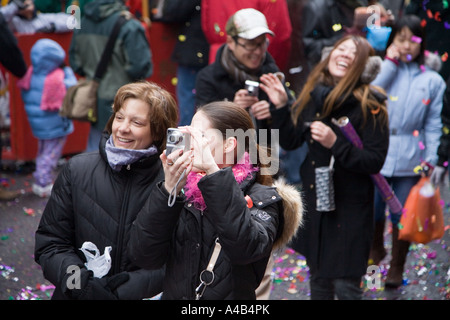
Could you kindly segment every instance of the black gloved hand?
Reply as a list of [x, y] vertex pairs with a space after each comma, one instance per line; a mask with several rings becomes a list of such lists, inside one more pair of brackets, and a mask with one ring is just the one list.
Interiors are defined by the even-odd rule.
[[117, 298], [117, 288], [129, 280], [130, 276], [129, 276], [128, 272], [123, 272], [112, 276], [107, 279], [107, 286], [111, 291]]
[[62, 290], [65, 295], [71, 299], [82, 300], [117, 300], [118, 298], [115, 291], [118, 287], [129, 279], [129, 276], [127, 272], [120, 273], [111, 277], [97, 278], [93, 277], [93, 272], [81, 266], [80, 271], [80, 282], [78, 287], [73, 288], [73, 283], [70, 283], [69, 277], [73, 277], [75, 275], [70, 273], [63, 279]]

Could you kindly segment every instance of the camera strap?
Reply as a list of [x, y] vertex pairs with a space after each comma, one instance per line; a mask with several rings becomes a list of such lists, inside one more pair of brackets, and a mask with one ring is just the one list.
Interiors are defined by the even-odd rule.
[[172, 190], [170, 191], [168, 201], [168, 206], [171, 207], [173, 206], [176, 200], [177, 195], [176, 194], [176, 190], [180, 182], [184, 177], [186, 173], [186, 169], [185, 169], [179, 178]]
[[[215, 275], [213, 271], [214, 267], [216, 263], [221, 250], [221, 246], [219, 242], [219, 238], [216, 238], [215, 242], [215, 246], [210, 258], [209, 262], [206, 268], [201, 272], [199, 277], [200, 281], [200, 283], [197, 287], [195, 291], [196, 295], [196, 300], [200, 300], [207, 286], [208, 286], [214, 281], [214, 277]], [[207, 273], [209, 273], [210, 277], [205, 279]]]

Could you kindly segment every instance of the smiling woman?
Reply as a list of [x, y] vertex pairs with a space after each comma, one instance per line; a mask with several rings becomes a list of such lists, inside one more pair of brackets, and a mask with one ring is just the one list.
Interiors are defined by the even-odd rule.
[[[369, 84], [377, 75], [381, 61], [365, 38], [357, 36], [346, 36], [337, 42], [326, 57], [312, 70], [302, 91], [294, 104], [290, 106], [287, 98], [280, 87], [281, 83], [274, 75], [262, 75], [260, 88], [265, 91], [277, 107], [271, 110], [273, 128], [279, 129], [281, 147], [287, 150], [295, 149], [306, 141], [308, 148], [308, 153], [300, 169], [307, 208], [304, 227], [291, 244], [294, 249], [305, 256], [310, 270], [311, 299], [334, 299], [336, 294], [338, 299], [362, 299], [360, 284], [362, 276], [366, 273], [370, 247], [370, 241], [373, 233], [374, 185], [369, 175], [379, 172], [385, 159], [389, 143], [389, 135], [384, 90]], [[331, 120], [347, 116], [363, 142], [364, 148], [360, 149], [352, 145]], [[332, 186], [334, 190], [335, 209], [330, 211], [322, 210], [319, 200]], [[318, 174], [324, 167], [332, 171], [325, 184]]]
[[[163, 170], [159, 156], [165, 148], [166, 135], [167, 129], [177, 125], [177, 105], [170, 93], [154, 83], [143, 81], [124, 85], [117, 91], [112, 109], [112, 113], [100, 143], [98, 152], [88, 152], [72, 157], [60, 172], [44, 211], [36, 235], [35, 260], [41, 265], [45, 278], [56, 286], [52, 299], [106, 300], [151, 298], [162, 291], [163, 269], [152, 271], [137, 268], [126, 255], [126, 247], [129, 241], [131, 225], [140, 211], [151, 201], [149, 196], [157, 181], [163, 177]], [[92, 265], [85, 265], [86, 260], [83, 252], [79, 250], [86, 241], [93, 243], [102, 253], [105, 248], [110, 247], [111, 265], [105, 276], [98, 278]], [[67, 270], [75, 270], [75, 274]]]

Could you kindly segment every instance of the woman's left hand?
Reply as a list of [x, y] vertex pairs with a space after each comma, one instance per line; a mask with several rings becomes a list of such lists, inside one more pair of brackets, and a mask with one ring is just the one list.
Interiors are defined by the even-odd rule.
[[284, 85], [276, 75], [272, 73], [267, 74], [263, 74], [260, 78], [260, 88], [266, 93], [270, 100], [275, 106], [277, 109], [285, 106], [288, 101], [288, 97]]
[[[203, 132], [197, 128], [187, 126], [182, 129], [185, 130], [191, 135], [191, 148], [193, 151], [193, 171], [200, 172], [205, 172], [207, 175], [215, 172], [219, 170], [219, 168], [212, 153], [211, 147], [214, 141], [218, 138], [215, 134], [216, 132], [211, 129], [206, 132]], [[221, 150], [215, 150], [215, 152], [219, 152]]]
[[310, 127], [311, 133], [312, 138], [316, 141], [318, 142], [326, 148], [330, 149], [334, 144], [337, 138], [337, 137], [334, 131], [328, 126], [322, 122], [320, 121], [316, 121], [312, 122]]

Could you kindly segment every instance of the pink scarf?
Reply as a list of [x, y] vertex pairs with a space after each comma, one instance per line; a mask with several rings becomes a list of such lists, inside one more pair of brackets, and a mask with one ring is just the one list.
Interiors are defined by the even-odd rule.
[[[192, 172], [187, 176], [187, 181], [185, 187], [185, 194], [187, 201], [193, 203], [194, 207], [199, 210], [204, 211], [207, 207], [204, 200], [200, 190], [199, 191], [198, 184], [199, 180], [206, 174], [202, 173]], [[238, 184], [240, 184], [250, 176], [254, 172], [258, 171], [260, 168], [254, 167], [250, 162], [249, 155], [246, 151], [243, 157], [245, 161], [240, 161], [232, 167], [233, 173]]]
[[[66, 93], [66, 89], [64, 81], [65, 75], [64, 71], [60, 68], [56, 68], [45, 77], [44, 84], [42, 94], [41, 102], [40, 106], [41, 110], [57, 112], [61, 107]], [[33, 68], [34, 67], [30, 66], [25, 75], [21, 79], [17, 81], [17, 86], [22, 89], [27, 91], [30, 89], [31, 79], [33, 72]]]

